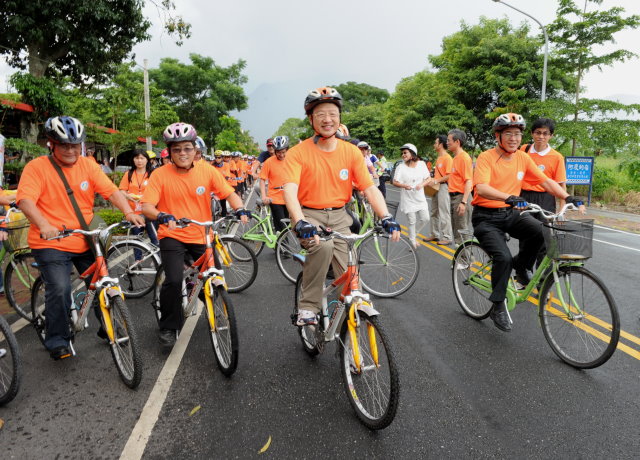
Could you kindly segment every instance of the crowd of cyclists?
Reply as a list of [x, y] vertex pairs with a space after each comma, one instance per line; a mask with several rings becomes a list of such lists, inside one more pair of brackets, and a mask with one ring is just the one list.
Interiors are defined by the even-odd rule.
[[[306, 252], [296, 326], [317, 325], [325, 277], [330, 266], [337, 278], [347, 267], [347, 249], [345, 241], [319, 238], [319, 228], [329, 228], [346, 235], [354, 223], [347, 206], [355, 189], [369, 202], [381, 228], [396, 242], [401, 238], [401, 227], [386, 205], [384, 180], [388, 169], [383, 153], [372, 162], [371, 146], [362, 141], [351, 142], [347, 128], [341, 124], [343, 97], [333, 88], [323, 87], [308, 92], [303, 107], [315, 135], [293, 146], [285, 135], [267, 140], [267, 150], [257, 158], [237, 152], [215, 150], [212, 156], [192, 125], [180, 122], [169, 125], [162, 134], [167, 148], [160, 153], [161, 164], [154, 169], [148, 152], [135, 152], [131, 168], [116, 187], [92, 157], [81, 155], [87, 132], [80, 121], [70, 116], [53, 116], [43, 125], [51, 155], [37, 158], [26, 164], [17, 190], [16, 203], [31, 223], [27, 239], [45, 285], [46, 347], [54, 361], [71, 357], [69, 318], [72, 266], [81, 273], [94, 262], [94, 255], [83, 236], [75, 235], [62, 239], [56, 239], [62, 229], [89, 228], [94, 220], [94, 196], [99, 194], [119, 209], [139, 234], [146, 229], [152, 243], [159, 246], [166, 276], [160, 294], [159, 344], [166, 352], [172, 349], [185, 320], [180, 305], [185, 255], [198, 259], [204, 252], [204, 234], [198, 227], [176, 225], [182, 217], [200, 221], [212, 220], [212, 195], [219, 201], [223, 217], [231, 210], [245, 224], [251, 216], [243, 200], [254, 184], [263, 204], [270, 206], [275, 230], [283, 230], [287, 218]], [[556, 198], [583, 208], [581, 199], [566, 193], [562, 157], [547, 144], [554, 131], [553, 120], [542, 119], [533, 123], [533, 145], [520, 146], [526, 122], [519, 114], [509, 113], [498, 116], [493, 124], [496, 146], [480, 154], [473, 167], [470, 156], [464, 151], [465, 133], [457, 128], [435, 139], [434, 147], [438, 155], [434, 163], [435, 175], [419, 165], [417, 148], [411, 143], [401, 146], [403, 165], [408, 169], [393, 178], [394, 185], [424, 200], [424, 186], [436, 187], [430, 212], [408, 211], [409, 235], [414, 245], [417, 237], [415, 223], [431, 220], [431, 232], [425, 240], [448, 244], [460, 240], [460, 230], [472, 232], [493, 260], [491, 317], [497, 327], [505, 332], [511, 329], [505, 302], [505, 290], [513, 269], [518, 280], [526, 284], [544, 243], [542, 223], [523, 211], [529, 201], [554, 211]], [[520, 241], [520, 253], [513, 258], [505, 240], [506, 232]], [[100, 328], [97, 335], [104, 340], [107, 334]], [[0, 241], [7, 236], [0, 230]]]

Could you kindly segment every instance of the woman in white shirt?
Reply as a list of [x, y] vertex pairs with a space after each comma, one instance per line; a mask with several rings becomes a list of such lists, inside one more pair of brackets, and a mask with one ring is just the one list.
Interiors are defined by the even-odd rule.
[[403, 163], [397, 166], [393, 181], [393, 185], [401, 189], [401, 194], [399, 210], [406, 214], [408, 223], [409, 233], [409, 238], [414, 247], [417, 248], [416, 235], [419, 231], [429, 223], [430, 216], [428, 206], [423, 187], [432, 181], [430, 174], [425, 163], [418, 158], [417, 149], [413, 144], [407, 143], [401, 147]]

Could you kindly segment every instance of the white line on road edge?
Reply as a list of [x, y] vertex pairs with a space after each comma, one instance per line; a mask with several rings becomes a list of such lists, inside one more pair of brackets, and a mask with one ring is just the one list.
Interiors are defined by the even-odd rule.
[[11, 325], [12, 332], [15, 334], [16, 333], [21, 329], [27, 325], [32, 324], [24, 318], [20, 318]]
[[593, 237], [593, 241], [618, 247], [625, 249], [631, 250], [633, 251], [640, 252], [640, 249], [635, 248], [622, 245], [605, 241], [594, 238]]
[[202, 311], [202, 304], [199, 300], [198, 313], [186, 320], [179, 337], [159, 375], [136, 424], [120, 456], [120, 460], [136, 460], [141, 459], [153, 429], [158, 419], [160, 411], [165, 401], [176, 373], [193, 333], [195, 326]]
[[640, 236], [640, 234], [626, 231], [617, 229], [615, 228], [598, 225], [594, 225], [594, 227], [609, 231], [611, 231], [621, 233], [632, 236]]

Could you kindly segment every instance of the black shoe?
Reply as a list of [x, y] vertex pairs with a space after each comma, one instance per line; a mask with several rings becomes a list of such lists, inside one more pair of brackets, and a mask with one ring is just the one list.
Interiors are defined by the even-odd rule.
[[532, 274], [528, 269], [527, 271], [526, 269], [521, 271], [517, 270], [515, 276], [515, 278], [516, 282], [520, 283], [523, 287], [526, 287], [530, 282], [532, 278]]
[[501, 330], [505, 332], [511, 332], [511, 326], [506, 306], [504, 301], [500, 302], [494, 302], [489, 316], [493, 321], [496, 327]]
[[176, 330], [168, 329], [161, 329], [158, 334], [159, 341], [164, 351], [170, 351], [175, 344], [177, 337]]
[[99, 338], [104, 340], [109, 341], [109, 338], [106, 331], [105, 330], [101, 325], [96, 334]]
[[72, 355], [70, 351], [68, 346], [58, 346], [51, 350], [50, 351], [50, 357], [54, 360], [59, 360], [71, 357]]

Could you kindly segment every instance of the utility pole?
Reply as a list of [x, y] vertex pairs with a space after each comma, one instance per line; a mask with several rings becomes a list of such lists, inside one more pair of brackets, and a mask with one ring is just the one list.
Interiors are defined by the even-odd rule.
[[[149, 119], [150, 117], [150, 102], [149, 87], [148, 66], [148, 62], [146, 58], [143, 62], [144, 66], [143, 72], [144, 92], [144, 101], [145, 123], [145, 128], [149, 133], [150, 129]], [[151, 136], [146, 136], [146, 150], [151, 152], [152, 148], [152, 140]]]

